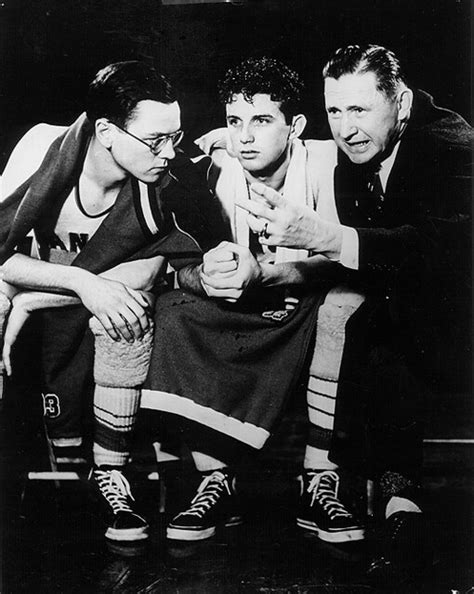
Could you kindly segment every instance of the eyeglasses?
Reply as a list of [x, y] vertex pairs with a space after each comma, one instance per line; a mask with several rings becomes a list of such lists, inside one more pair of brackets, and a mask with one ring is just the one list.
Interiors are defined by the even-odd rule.
[[154, 156], [158, 156], [163, 149], [170, 140], [174, 148], [179, 145], [185, 133], [181, 130], [168, 134], [161, 135], [154, 140], [149, 143], [142, 139], [136, 136], [120, 126], [113, 122], [110, 122], [120, 130], [143, 144], [148, 147], [148, 148]]

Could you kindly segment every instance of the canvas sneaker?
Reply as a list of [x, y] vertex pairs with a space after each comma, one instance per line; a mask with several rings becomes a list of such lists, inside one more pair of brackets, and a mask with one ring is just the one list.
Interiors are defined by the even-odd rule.
[[134, 541], [143, 540], [148, 538], [148, 526], [147, 522], [144, 518], [134, 511], [133, 506], [134, 498], [131, 492], [130, 484], [120, 469], [108, 467], [97, 467], [92, 470], [91, 479], [95, 484], [106, 506], [109, 518], [108, 527], [105, 535], [107, 539], [114, 541]]
[[364, 539], [364, 528], [338, 498], [339, 482], [339, 474], [333, 470], [324, 470], [322, 471], [307, 471], [300, 477], [301, 485], [300, 503], [297, 518], [297, 525], [302, 528], [316, 532], [320, 539], [327, 542], [339, 543]]
[[214, 471], [203, 478], [194, 497], [191, 502], [189, 508], [183, 511], [173, 518], [167, 528], [167, 538], [176, 540], [193, 541], [205, 539], [214, 535], [218, 526], [234, 526], [242, 523], [242, 518], [237, 511], [237, 499], [235, 491], [235, 480], [226, 469]]

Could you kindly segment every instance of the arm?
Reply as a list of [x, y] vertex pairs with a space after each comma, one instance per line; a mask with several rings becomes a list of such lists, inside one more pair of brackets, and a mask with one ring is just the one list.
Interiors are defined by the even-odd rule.
[[269, 287], [295, 285], [316, 285], [326, 282], [339, 282], [346, 279], [346, 271], [339, 265], [320, 255], [314, 256], [306, 260], [276, 264], [259, 263], [247, 248], [230, 242], [222, 242], [218, 246], [204, 255], [202, 264], [190, 267], [180, 272], [179, 280], [182, 288], [201, 295], [235, 301], [239, 299], [249, 287], [254, 286]]
[[1, 267], [4, 281], [19, 288], [65, 293], [76, 295], [93, 315], [97, 317], [113, 340], [119, 340], [121, 336], [127, 340], [132, 340], [140, 335], [148, 327], [147, 304], [138, 291], [129, 288], [117, 281], [99, 277], [85, 270], [72, 266], [66, 266], [45, 262], [16, 253], [7, 260]]
[[[20, 292], [10, 285], [2, 282], [3, 287], [0, 289], [12, 300], [12, 305], [5, 330], [2, 356], [7, 375], [11, 375], [12, 370], [11, 361], [11, 349], [16, 340], [21, 329], [34, 311], [47, 308], [54, 308], [80, 304], [80, 298], [70, 295], [66, 295], [36, 291], [24, 291]], [[144, 291], [151, 289], [154, 281], [164, 262], [164, 258], [158, 257], [121, 264], [110, 270], [103, 273], [106, 278], [124, 282]], [[151, 294], [142, 293], [150, 308], [152, 305]]]
[[119, 282], [130, 288], [138, 290], [149, 291], [152, 289], [156, 279], [166, 268], [167, 262], [163, 256], [156, 256], [154, 257], [126, 262], [120, 264], [109, 270], [98, 275], [102, 278]]
[[275, 264], [261, 263], [262, 275], [261, 285], [266, 287], [279, 286], [289, 286], [293, 285], [302, 286], [317, 286], [328, 283], [333, 284], [347, 281], [353, 273], [336, 262], [332, 261], [321, 255], [314, 255], [304, 260], [291, 262], [287, 262]]
[[[324, 220], [311, 208], [294, 204], [274, 190], [262, 184], [252, 184], [253, 199], [240, 206], [249, 212], [247, 220], [250, 228], [259, 234], [260, 244], [272, 246], [284, 246], [309, 250], [327, 261], [324, 265], [317, 260], [314, 268], [311, 257], [305, 266], [306, 278], [310, 278], [312, 274], [337, 282], [354, 280], [368, 287], [377, 287], [385, 292], [397, 274], [409, 261], [413, 262], [420, 257], [421, 249], [421, 232], [412, 225], [406, 225], [392, 229], [378, 228], [355, 229]], [[348, 255], [348, 244], [353, 253]], [[295, 270], [289, 273], [294, 276]], [[294, 264], [299, 268], [300, 264]]]
[[12, 372], [11, 357], [11, 349], [17, 338], [21, 329], [29, 318], [33, 311], [45, 308], [54, 307], [61, 307], [79, 304], [80, 300], [76, 297], [35, 291], [18, 292], [12, 299], [10, 311], [5, 329], [3, 340], [3, 348], [2, 357], [7, 375], [10, 376]]
[[[6, 372], [9, 377], [12, 373], [11, 356], [12, 348], [22, 328], [30, 316], [33, 312], [42, 309], [63, 307], [80, 304], [79, 298], [73, 296], [56, 294], [37, 291], [24, 291], [16, 294], [11, 301], [11, 308], [5, 329], [3, 340], [3, 344], [2, 357]], [[154, 299], [152, 294], [144, 292], [142, 295], [150, 307], [152, 307]]]
[[191, 264], [184, 267], [179, 270], [177, 276], [179, 286], [184, 290], [202, 296], [207, 295], [202, 285], [200, 278], [200, 273], [203, 265], [201, 264]]
[[233, 156], [229, 149], [230, 143], [229, 144], [228, 130], [225, 126], [221, 128], [213, 129], [193, 141], [206, 155], [212, 156], [214, 162], [219, 165], [223, 153], [226, 151]]

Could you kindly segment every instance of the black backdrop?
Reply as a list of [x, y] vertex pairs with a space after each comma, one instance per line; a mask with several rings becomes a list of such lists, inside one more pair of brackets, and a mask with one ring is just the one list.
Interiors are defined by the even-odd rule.
[[406, 65], [409, 79], [413, 84], [431, 92], [442, 105], [455, 109], [470, 120], [470, 0], [247, 0], [239, 3], [162, 6], [160, 0], [0, 0], [0, 100], [0, 172], [14, 143], [28, 127], [40, 121], [65, 124], [71, 122], [81, 110], [87, 83], [98, 69], [108, 62], [133, 58], [149, 60], [171, 77], [182, 93], [183, 123], [189, 144], [191, 138], [222, 122], [222, 113], [216, 101], [216, 83], [227, 66], [249, 55], [266, 54], [281, 58], [301, 72], [307, 81], [310, 122], [306, 136], [319, 136], [325, 117], [322, 111], [320, 71], [329, 54], [340, 45], [359, 42], [381, 43], [394, 50]]
[[[325, 118], [322, 101], [321, 70], [330, 53], [345, 43], [370, 42], [382, 44], [394, 50], [406, 66], [409, 82], [433, 94], [440, 105], [454, 109], [471, 121], [470, 0], [243, 0], [239, 3], [162, 6], [160, 0], [0, 0], [0, 54], [2, 59], [0, 71], [0, 172], [17, 139], [32, 125], [40, 121], [67, 125], [80, 113], [88, 83], [97, 70], [109, 62], [132, 58], [148, 60], [172, 78], [181, 93], [186, 150], [193, 151], [192, 139], [211, 128], [223, 124], [223, 112], [217, 101], [216, 84], [228, 66], [250, 55], [270, 55], [282, 59], [299, 71], [306, 79], [309, 121], [306, 137], [323, 137]], [[462, 342], [448, 349], [446, 365], [450, 377], [466, 387], [471, 381], [470, 344]]]

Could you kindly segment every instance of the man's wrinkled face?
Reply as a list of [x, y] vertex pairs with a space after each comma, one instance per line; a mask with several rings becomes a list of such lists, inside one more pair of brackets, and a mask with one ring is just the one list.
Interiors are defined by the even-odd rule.
[[337, 79], [329, 78], [325, 79], [325, 103], [330, 127], [335, 141], [339, 147], [349, 158], [353, 162], [359, 164], [367, 163], [375, 158], [382, 159], [389, 153], [398, 139], [401, 123], [398, 98], [388, 99], [385, 94], [377, 89], [377, 80], [373, 71], [362, 74], [346, 74]]
[[284, 159], [290, 146], [291, 125], [286, 122], [285, 117], [280, 108], [280, 102], [273, 101], [268, 94], [257, 94], [252, 97], [252, 102], [247, 101], [242, 94], [235, 94], [230, 103], [226, 104], [226, 117], [230, 140], [230, 149], [234, 153], [244, 169], [254, 174], [267, 175], [274, 171]]
[[[118, 128], [114, 132], [114, 137], [111, 150], [115, 162], [127, 173], [146, 183], [155, 183], [168, 168], [170, 162], [176, 155], [171, 138], [165, 142], [158, 155], [154, 155], [150, 149], [144, 144]], [[151, 100], [143, 100], [138, 103], [131, 118], [125, 125], [125, 130], [150, 145], [159, 138], [179, 131], [181, 123], [180, 118], [180, 109], [177, 102], [167, 104]]]

